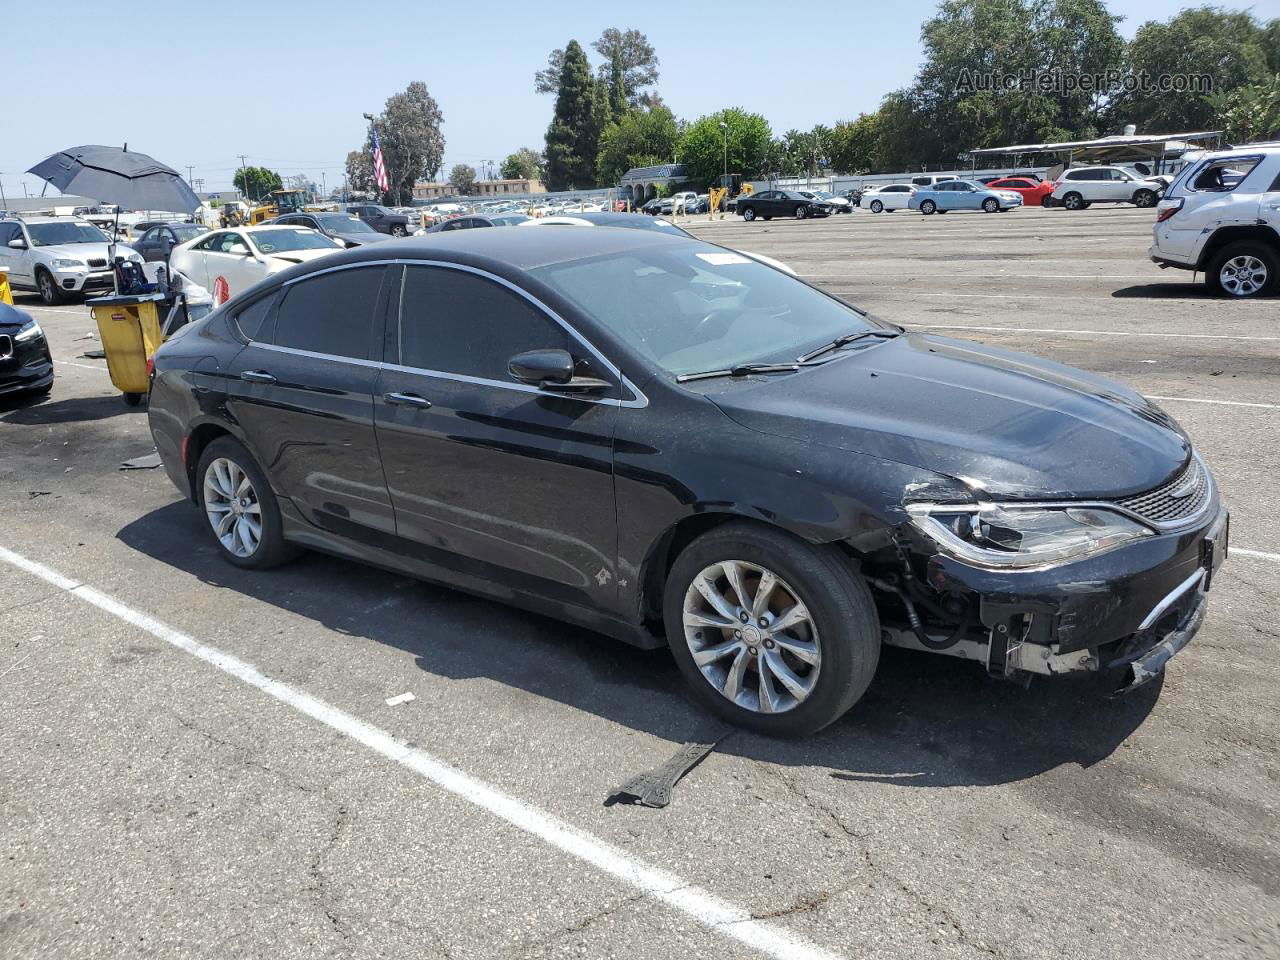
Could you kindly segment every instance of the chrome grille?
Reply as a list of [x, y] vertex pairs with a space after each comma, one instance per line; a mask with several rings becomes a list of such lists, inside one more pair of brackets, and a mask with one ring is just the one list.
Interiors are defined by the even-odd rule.
[[1206, 507], [1211, 494], [1211, 482], [1207, 470], [1194, 454], [1188, 465], [1170, 481], [1148, 492], [1117, 500], [1118, 505], [1155, 524], [1166, 525], [1176, 524], [1196, 516]]
[[104, 268], [107, 264], [107, 260], [104, 258], [93, 258], [88, 260], [88, 266], [92, 268]]

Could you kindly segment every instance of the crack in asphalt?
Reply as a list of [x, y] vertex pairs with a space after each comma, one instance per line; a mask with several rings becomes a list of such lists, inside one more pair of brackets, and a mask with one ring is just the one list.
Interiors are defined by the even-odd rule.
[[[324, 792], [317, 788], [295, 780], [283, 771], [255, 758], [249, 748], [219, 736], [203, 727], [195, 721], [171, 709], [167, 709], [167, 713], [182, 727], [199, 735], [214, 745], [222, 747], [233, 752], [236, 760], [241, 766], [256, 769], [270, 774], [292, 789], [309, 795]], [[335, 773], [334, 780], [340, 775]]]
[[329, 838], [323, 846], [318, 850], [309, 867], [309, 873], [314, 883], [307, 888], [316, 895], [320, 907], [333, 929], [345, 944], [352, 937], [343, 922], [334, 911], [330, 902], [330, 890], [324, 873], [321, 866], [326, 854], [334, 848], [349, 820], [346, 804], [340, 803]]
[[617, 900], [600, 909], [535, 940], [523, 942], [512, 947], [508, 955], [512, 957], [527, 957], [531, 951], [550, 946], [565, 938], [585, 931], [599, 922], [633, 904], [652, 898], [651, 892], [643, 891]]

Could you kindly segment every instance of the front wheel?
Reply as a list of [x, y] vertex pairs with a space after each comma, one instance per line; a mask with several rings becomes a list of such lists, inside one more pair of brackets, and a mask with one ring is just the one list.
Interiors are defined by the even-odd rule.
[[223, 558], [241, 568], [262, 569], [277, 566], [293, 558], [298, 550], [284, 540], [279, 507], [265, 475], [244, 446], [228, 435], [211, 442], [199, 459], [196, 474], [199, 502]]
[[1158, 201], [1156, 194], [1152, 190], [1143, 189], [1137, 191], [1133, 198], [1134, 205], [1139, 208], [1149, 208], [1155, 206]]
[[47, 271], [42, 269], [37, 272], [37, 286], [42, 302], [47, 306], [56, 306], [64, 303], [64, 296], [54, 277]]
[[873, 200], [870, 205], [870, 210], [874, 213], [879, 213], [883, 212], [884, 208], [882, 201], [878, 200]]
[[932, 215], [938, 210], [935, 202], [931, 200], [925, 200], [920, 205], [920, 210], [923, 215]]
[[390, 229], [392, 235], [398, 237], [403, 237], [407, 235], [407, 229], [405, 226], [398, 224], [393, 224]]
[[805, 206], [801, 205], [795, 208], [794, 216], [798, 219], [805, 219], [808, 215], [808, 210]]
[[757, 217], [753, 208], [748, 207], [748, 208], [743, 209], [742, 214], [744, 221], [751, 222]]
[[999, 211], [1000, 207], [999, 202], [993, 198], [987, 198], [982, 205], [982, 209], [987, 213], [995, 213]]
[[1215, 257], [1205, 278], [1212, 291], [1241, 299], [1262, 296], [1275, 288], [1280, 271], [1280, 259], [1274, 249], [1260, 242], [1246, 240], [1227, 245]]
[[731, 522], [696, 539], [678, 557], [669, 574], [664, 595], [664, 617], [669, 645], [682, 673], [700, 702], [735, 724], [774, 736], [799, 736], [813, 733], [838, 719], [864, 694], [875, 672], [880, 648], [879, 622], [870, 592], [846, 556], [834, 547], [814, 546], [775, 529], [746, 522]]

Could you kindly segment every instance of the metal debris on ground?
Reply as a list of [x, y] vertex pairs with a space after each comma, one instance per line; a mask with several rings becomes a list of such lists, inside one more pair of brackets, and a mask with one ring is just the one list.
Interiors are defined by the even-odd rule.
[[663, 808], [670, 804], [675, 785], [710, 753], [730, 732], [709, 743], [687, 742], [668, 760], [657, 768], [639, 774], [611, 792], [605, 802], [606, 807], [618, 803], [636, 804], [653, 808]]
[[386, 706], [395, 706], [412, 701], [416, 699], [415, 695], [411, 692], [405, 692], [405, 693], [386, 699]]
[[80, 355], [81, 358], [90, 359], [105, 359], [105, 350], [98, 349], [100, 350], [94, 350], [86, 351]]
[[120, 469], [124, 470], [145, 469], [152, 469], [160, 466], [160, 460], [158, 452], [152, 451], [151, 453], [121, 462]]

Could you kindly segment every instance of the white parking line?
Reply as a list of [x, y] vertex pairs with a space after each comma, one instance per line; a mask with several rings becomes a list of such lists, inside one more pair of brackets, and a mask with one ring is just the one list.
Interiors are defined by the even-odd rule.
[[1273, 561], [1280, 562], [1280, 553], [1272, 553], [1228, 546], [1228, 553], [1231, 555], [1237, 555]]
[[1231, 401], [1208, 399], [1153, 395], [1147, 395], [1149, 399], [1164, 401], [1170, 401], [1205, 404], [1234, 406], [1271, 409], [1280, 409], [1280, 404], [1276, 404], [1257, 402]]
[[753, 918], [750, 913], [667, 871], [649, 865], [618, 848], [453, 767], [425, 752], [358, 718], [279, 681], [270, 679], [248, 662], [203, 643], [103, 593], [1, 546], [0, 559], [199, 659], [355, 741], [494, 816], [696, 920], [706, 927], [779, 960], [836, 960], [833, 955], [771, 923]]
[[98, 366], [55, 359], [53, 363], [86, 369], [98, 371], [106, 371], [108, 367], [102, 366]]
[[1000, 326], [986, 326], [961, 324], [914, 323], [910, 326], [927, 328], [972, 330], [994, 332], [1063, 334], [1070, 335], [1137, 337], [1187, 339], [1203, 339], [1245, 341], [1280, 341], [1280, 336], [1265, 336], [1201, 334], [1137, 331], [1110, 331], [1064, 328], [1031, 328]]

